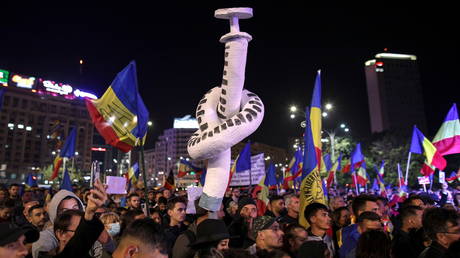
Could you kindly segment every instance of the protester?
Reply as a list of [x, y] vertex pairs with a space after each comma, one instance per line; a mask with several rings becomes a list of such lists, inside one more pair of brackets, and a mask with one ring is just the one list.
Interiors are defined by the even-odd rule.
[[[369, 230], [382, 230], [382, 225], [380, 216], [374, 212], [366, 211], [360, 214], [356, 222], [356, 230], [349, 231], [346, 239], [342, 238], [343, 244], [340, 248], [339, 253], [340, 258], [344, 258], [349, 257], [350, 253], [355, 253], [358, 241], [361, 234]], [[350, 256], [353, 257], [353, 255]]]
[[178, 236], [173, 247], [172, 254], [172, 258], [181, 258], [192, 257], [196, 254], [196, 250], [191, 248], [190, 244], [196, 240], [197, 228], [200, 223], [208, 219], [208, 211], [204, 209], [199, 206], [199, 202], [200, 198], [199, 198], [194, 201], [195, 210], [197, 219], [190, 225], [189, 225], [187, 229]]
[[243, 197], [239, 199], [238, 206], [237, 214], [232, 221], [228, 227], [230, 235], [233, 237], [230, 242], [230, 247], [235, 248], [243, 248], [245, 249], [254, 244], [254, 240], [251, 236], [252, 234], [251, 230], [253, 221], [257, 216], [257, 207], [255, 202], [252, 198], [248, 197]]
[[248, 249], [251, 254], [256, 254], [262, 250], [269, 251], [276, 249], [281, 249], [283, 245], [283, 236], [284, 234], [275, 218], [268, 216], [261, 216], [254, 219], [252, 227], [252, 237], [255, 241], [255, 244], [251, 245]]
[[165, 226], [164, 231], [168, 249], [168, 253], [172, 254], [172, 249], [175, 242], [179, 235], [186, 230], [187, 230], [187, 226], [183, 223], [185, 219], [186, 213], [186, 208], [187, 204], [186, 200], [181, 197], [173, 197], [168, 202], [168, 206], [167, 211], [169, 218], [169, 222]]
[[330, 208], [332, 212], [339, 208], [347, 206], [342, 196], [340, 195], [336, 195], [332, 197], [329, 202], [329, 208]]
[[[360, 235], [356, 249], [356, 256], [350, 255], [346, 257], [367, 258], [371, 257], [374, 258], [386, 258], [393, 257], [391, 253], [391, 241], [390, 237], [386, 233], [381, 230], [368, 230]], [[406, 257], [411, 257], [410, 255]]]
[[130, 224], [121, 237], [117, 248], [113, 254], [113, 258], [128, 258], [132, 257], [159, 258], [168, 258], [166, 244], [161, 229], [151, 218], [146, 218], [137, 220]]
[[206, 219], [200, 223], [197, 227], [196, 232], [196, 240], [189, 244], [193, 249], [197, 251], [198, 257], [201, 257], [201, 253], [208, 253], [214, 249], [218, 251], [222, 251], [229, 248], [229, 240], [230, 236], [227, 229], [225, 224], [222, 220], [212, 219]]
[[454, 211], [436, 207], [434, 208], [429, 208], [424, 212], [422, 220], [423, 227], [427, 235], [432, 241], [429, 247], [428, 247], [420, 254], [419, 258], [437, 257], [441, 257], [445, 254], [451, 243], [460, 240], [460, 216]]
[[292, 257], [297, 257], [297, 253], [302, 244], [307, 241], [308, 234], [307, 233], [306, 229], [298, 224], [294, 223], [292, 223], [284, 229], [284, 242], [283, 247], [284, 251]]
[[127, 201], [128, 209], [131, 210], [135, 209], [139, 209], [141, 208], [140, 204], [141, 206], [140, 196], [138, 194], [134, 193], [133, 193], [129, 195], [128, 196]]
[[291, 224], [298, 223], [300, 204], [300, 200], [298, 196], [293, 194], [289, 194], [284, 197], [285, 205], [287, 210], [287, 214], [283, 216], [282, 217], [279, 222], [282, 226], [283, 228], [288, 226]]
[[22, 228], [17, 226], [11, 222], [0, 222], [0, 257], [10, 258], [11, 257], [25, 257], [28, 255], [31, 243], [35, 242], [39, 237], [39, 233], [36, 229], [27, 226]]
[[0, 223], [3, 222], [10, 222], [12, 221], [12, 217], [14, 213], [15, 205], [15, 201], [10, 199], [8, 199], [1, 202], [0, 203]]
[[325, 243], [327, 247], [329, 253], [331, 258], [335, 253], [335, 249], [332, 238], [326, 234], [331, 227], [331, 219], [329, 215], [328, 207], [323, 204], [319, 203], [312, 203], [305, 207], [304, 216], [310, 226], [307, 230], [308, 236], [306, 242], [313, 241], [321, 241]]
[[285, 203], [283, 197], [278, 195], [275, 195], [270, 197], [266, 212], [265, 213], [264, 215], [267, 216], [271, 216], [277, 218], [278, 218], [285, 215], [286, 214]]
[[111, 212], [110, 212], [102, 214], [99, 218], [104, 225], [105, 229], [112, 238], [114, 238], [118, 236], [120, 232], [121, 228], [121, 222], [120, 218], [118, 214]]
[[39, 204], [37, 204], [27, 209], [27, 218], [28, 222], [38, 229], [40, 231], [44, 229], [45, 224], [48, 220], [46, 213], [43, 206]]
[[416, 235], [417, 230], [419, 230], [422, 226], [422, 221], [423, 209], [418, 206], [407, 206], [402, 208], [399, 215], [402, 222], [401, 228], [394, 231], [393, 234], [392, 253], [395, 258], [412, 257], [418, 257], [420, 253], [423, 249], [421, 249], [422, 244]]

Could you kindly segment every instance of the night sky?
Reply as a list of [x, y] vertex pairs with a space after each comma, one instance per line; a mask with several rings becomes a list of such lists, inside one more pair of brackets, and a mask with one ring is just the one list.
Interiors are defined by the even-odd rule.
[[[249, 136], [251, 140], [286, 148], [288, 137], [301, 135], [300, 118], [294, 121], [289, 118], [289, 106], [295, 104], [300, 107], [309, 106], [316, 70], [322, 69], [323, 103], [330, 102], [334, 104], [334, 112], [323, 122], [326, 129], [344, 122], [350, 126], [354, 138], [370, 134], [368, 105], [363, 63], [388, 47], [388, 52], [413, 54], [418, 57], [429, 132], [425, 135], [433, 136], [453, 102], [459, 102], [459, 89], [458, 64], [459, 60], [458, 19], [452, 6], [423, 6], [407, 9], [381, 1], [381, 6], [341, 7], [333, 5], [320, 7], [279, 3], [253, 3], [249, 1], [216, 2], [212, 4], [197, 6], [190, 4], [154, 2], [150, 4], [131, 6], [135, 2], [101, 8], [78, 6], [63, 8], [42, 6], [3, 13], [0, 43], [0, 68], [23, 74], [70, 84], [75, 87], [89, 90], [101, 96], [117, 74], [132, 60], [137, 61], [139, 88], [154, 124], [147, 144], [151, 146], [164, 129], [171, 128], [173, 118], [194, 113], [198, 102], [206, 91], [220, 83], [223, 69], [224, 45], [218, 42], [220, 37], [229, 31], [229, 22], [213, 18], [215, 8], [249, 6], [254, 8], [254, 18], [240, 21], [240, 29], [254, 36], [249, 45], [245, 88], [259, 95], [266, 107], [264, 122], [255, 134]], [[84, 59], [83, 73], [80, 74], [79, 59]]]

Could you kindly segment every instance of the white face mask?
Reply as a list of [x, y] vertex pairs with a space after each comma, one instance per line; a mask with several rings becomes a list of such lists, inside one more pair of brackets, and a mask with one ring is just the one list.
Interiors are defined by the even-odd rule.
[[108, 234], [112, 237], [117, 236], [115, 235], [119, 234], [120, 230], [120, 223], [110, 223], [109, 225]]

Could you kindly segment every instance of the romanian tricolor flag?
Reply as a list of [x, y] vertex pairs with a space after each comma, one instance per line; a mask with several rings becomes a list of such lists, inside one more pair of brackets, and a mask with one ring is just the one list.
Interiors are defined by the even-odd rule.
[[31, 173], [29, 173], [27, 178], [26, 179], [25, 185], [26, 189], [33, 188], [31, 187], [35, 187], [39, 186], [37, 184], [37, 177]]
[[452, 183], [453, 182], [457, 179], [460, 178], [460, 177], [459, 173], [455, 172], [452, 172], [449, 177], [445, 179], [448, 183]]
[[128, 178], [130, 181], [132, 185], [136, 185], [137, 182], [139, 177], [139, 166], [137, 162], [133, 165], [133, 166], [129, 168], [128, 173]]
[[379, 174], [382, 179], [384, 176], [384, 170], [385, 162], [383, 159], [380, 167], [380, 168], [377, 172], [378, 176]]
[[329, 174], [327, 180], [327, 188], [329, 189], [334, 181], [335, 173], [341, 169], [341, 159], [342, 155], [341, 153], [336, 161], [329, 170]]
[[147, 125], [149, 114], [138, 91], [136, 68], [135, 62], [131, 61], [128, 66], [123, 69], [116, 77], [111, 85], [100, 99], [94, 100], [86, 99], [86, 103], [88, 111], [95, 126], [98, 131], [103, 137], [107, 143], [125, 152], [130, 151], [134, 146], [143, 144], [147, 131]]
[[191, 163], [188, 161], [184, 159], [181, 159], [179, 163], [178, 172], [178, 176], [176, 177], [180, 178], [186, 175], [190, 172], [195, 172], [196, 174], [204, 172], [203, 171], [203, 169], [195, 166]]
[[316, 158], [319, 171], [323, 171], [322, 166], [323, 166], [322, 162], [322, 150], [321, 133], [322, 127], [321, 96], [321, 72], [322, 71], [318, 70], [316, 78], [311, 102], [310, 117], [311, 131], [313, 139], [316, 154]]
[[295, 153], [286, 171], [286, 175], [284, 179], [284, 189], [287, 189], [292, 188], [293, 184], [293, 180], [297, 178], [301, 175], [302, 171], [303, 163], [303, 158], [301, 149], [299, 147]]
[[356, 175], [352, 177], [353, 183], [353, 185], [355, 185], [357, 180], [358, 185], [364, 186], [366, 185], [368, 181], [368, 177], [366, 171], [366, 164], [367, 163], [363, 162], [360, 168], [355, 172], [356, 174]]
[[413, 131], [410, 150], [411, 153], [421, 154], [424, 153], [426, 157], [426, 161], [427, 165], [435, 167], [442, 171], [446, 166], [446, 161], [437, 150], [435, 146], [418, 130], [416, 126], [414, 126]]
[[442, 156], [451, 154], [455, 154], [460, 153], [460, 124], [456, 104], [453, 104], [443, 123], [437, 133], [433, 140], [433, 144]]
[[59, 170], [64, 161], [64, 158], [70, 158], [75, 156], [75, 151], [76, 141], [77, 131], [76, 127], [73, 127], [73, 128], [69, 134], [62, 148], [59, 153], [56, 157], [53, 163], [53, 172], [49, 180], [53, 180], [58, 176], [59, 172]]
[[[324, 185], [320, 175], [320, 171], [318, 165], [314, 142], [312, 134], [311, 126], [308, 119], [306, 119], [306, 124], [304, 137], [305, 143], [304, 155], [304, 159], [302, 171], [302, 181], [300, 189], [300, 199], [299, 220], [299, 224], [307, 228], [308, 224], [307, 220], [304, 216], [304, 211], [306, 207], [311, 203], [316, 202], [321, 203], [327, 205], [327, 200], [323, 186]], [[308, 107], [306, 110], [307, 118], [309, 117], [309, 112]]]
[[254, 189], [252, 193], [252, 198], [255, 199], [257, 208], [257, 215], [259, 216], [263, 216], [266, 211], [268, 203], [269, 203], [269, 189], [267, 185], [265, 185], [266, 177], [267, 176], [263, 176], [260, 181], [259, 183]]
[[435, 167], [429, 164], [427, 160], [426, 159], [424, 163], [421, 168], [420, 173], [427, 177], [435, 173], [435, 169], [436, 169]]
[[173, 170], [170, 170], [169, 174], [165, 182], [164, 187], [165, 188], [171, 190], [171, 191], [175, 189], [175, 182]]

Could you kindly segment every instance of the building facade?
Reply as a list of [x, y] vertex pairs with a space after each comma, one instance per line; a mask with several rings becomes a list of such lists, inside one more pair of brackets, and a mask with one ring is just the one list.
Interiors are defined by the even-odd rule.
[[0, 173], [0, 180], [11, 182], [23, 182], [26, 175], [31, 172], [40, 174], [40, 170], [52, 163], [73, 127], [77, 126], [77, 134], [75, 160], [71, 162], [78, 171], [89, 171], [91, 164], [91, 150], [93, 138], [93, 126], [85, 105], [83, 97], [96, 96], [73, 88], [72, 86], [38, 78], [11, 73], [5, 70], [0, 70], [0, 87], [4, 87], [5, 91], [0, 112], [0, 163], [4, 169]]
[[368, 96], [370, 120], [372, 133], [377, 133], [389, 130], [406, 131], [410, 134], [412, 126], [416, 125], [422, 130], [426, 129], [426, 122], [420, 77], [417, 61], [417, 57], [413, 55], [385, 53], [376, 54], [375, 59], [365, 62], [365, 72]]

